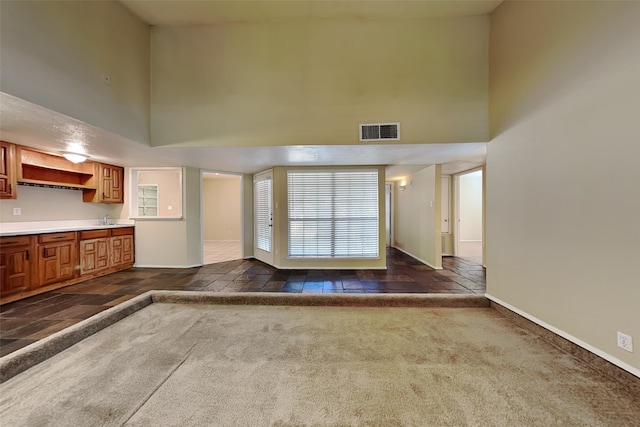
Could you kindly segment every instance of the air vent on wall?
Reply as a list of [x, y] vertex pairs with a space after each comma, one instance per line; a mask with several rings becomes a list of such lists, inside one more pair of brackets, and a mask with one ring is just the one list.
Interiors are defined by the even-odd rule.
[[377, 124], [360, 124], [360, 141], [377, 141], [400, 140], [400, 123], [379, 123]]

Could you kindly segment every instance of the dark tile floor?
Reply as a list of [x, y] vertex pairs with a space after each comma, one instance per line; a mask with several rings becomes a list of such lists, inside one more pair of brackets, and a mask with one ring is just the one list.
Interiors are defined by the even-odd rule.
[[255, 260], [236, 260], [186, 269], [167, 269], [135, 268], [112, 274], [0, 306], [0, 356], [3, 356], [109, 308], [150, 290], [175, 290], [229, 292], [285, 292], [340, 293], [412, 293], [485, 294], [485, 272], [483, 267], [468, 260], [452, 257], [443, 258], [443, 270], [436, 270], [391, 247], [387, 252], [387, 270], [280, 270]]

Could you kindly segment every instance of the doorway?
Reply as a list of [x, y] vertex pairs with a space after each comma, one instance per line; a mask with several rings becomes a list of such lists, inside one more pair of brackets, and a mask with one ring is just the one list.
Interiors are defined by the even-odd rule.
[[476, 170], [470, 172], [461, 174], [457, 176], [457, 216], [456, 239], [456, 256], [473, 262], [479, 264], [483, 264], [483, 174], [482, 170]]
[[242, 236], [242, 179], [241, 175], [227, 174], [220, 172], [208, 172], [202, 171], [202, 181], [203, 261], [204, 265], [234, 260], [242, 259], [242, 250], [241, 246]]

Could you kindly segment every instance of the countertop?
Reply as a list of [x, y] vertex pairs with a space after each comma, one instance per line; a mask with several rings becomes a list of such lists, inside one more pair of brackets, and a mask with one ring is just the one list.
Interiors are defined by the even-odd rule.
[[70, 231], [77, 231], [98, 229], [130, 227], [134, 226], [135, 222], [131, 220], [112, 220], [114, 223], [107, 225], [96, 219], [97, 220], [79, 220], [57, 221], [18, 222], [6, 223], [0, 223], [0, 236], [12, 236], [36, 234]]

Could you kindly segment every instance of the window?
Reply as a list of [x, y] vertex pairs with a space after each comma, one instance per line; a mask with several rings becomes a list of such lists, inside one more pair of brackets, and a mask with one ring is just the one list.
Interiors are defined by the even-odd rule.
[[158, 205], [158, 186], [155, 184], [138, 184], [138, 216], [158, 216], [158, 211], [157, 209]]
[[304, 171], [289, 171], [287, 175], [288, 189], [288, 221], [289, 257], [326, 258], [350, 258], [355, 257], [374, 258], [379, 256], [379, 227], [378, 170], [306, 170]]
[[130, 173], [130, 217], [138, 219], [182, 219], [183, 196], [182, 179], [182, 168], [131, 168]]

